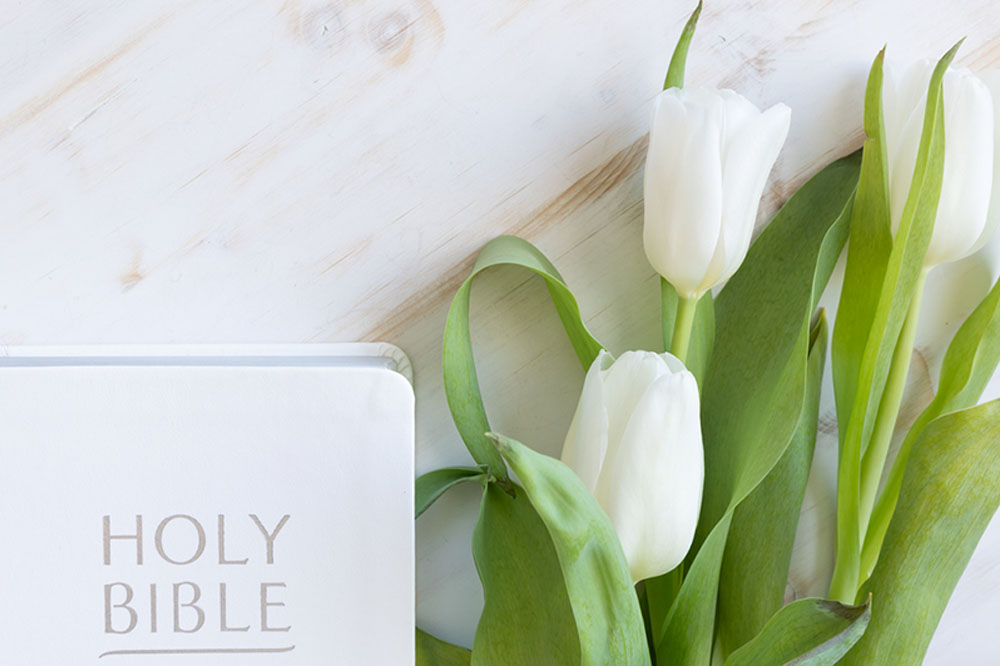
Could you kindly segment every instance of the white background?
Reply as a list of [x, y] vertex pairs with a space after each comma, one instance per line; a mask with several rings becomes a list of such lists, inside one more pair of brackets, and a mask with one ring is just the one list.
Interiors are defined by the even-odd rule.
[[[565, 0], [290, 0], [283, 2], [111, 2], [2, 2], [0, 10], [0, 344], [388, 340], [403, 346], [415, 364], [418, 401], [418, 469], [469, 462], [449, 420], [440, 386], [440, 341], [447, 304], [483, 242], [500, 233], [521, 233], [548, 253], [574, 289], [597, 336], [614, 351], [657, 345], [656, 280], [641, 252], [641, 168], [651, 100], [658, 91], [670, 51], [692, 2]], [[1000, 6], [987, 0], [943, 1], [776, 0], [737, 2], [714, 1], [707, 5], [689, 59], [688, 82], [735, 88], [762, 106], [784, 100], [794, 111], [789, 141], [765, 194], [762, 220], [819, 166], [859, 146], [862, 89], [868, 64], [884, 42], [897, 58], [936, 57], [963, 35], [969, 35], [958, 62], [977, 69], [1000, 64]], [[496, 428], [553, 454], [560, 446], [583, 377], [541, 287], [517, 272], [499, 271], [474, 293], [474, 327], [485, 395]], [[418, 523], [418, 617], [425, 628], [462, 644], [470, 641], [481, 596], [468, 548], [476, 501], [474, 489], [458, 489]], [[931, 650], [930, 663], [988, 663], [996, 627], [1000, 535], [988, 536], [958, 590]], [[826, 520], [830, 489], [820, 474], [807, 496], [805, 538], [795, 557], [794, 591], [821, 590], [830, 545], [810, 525]], [[991, 279], [990, 264], [974, 264], [960, 298], [946, 294], [953, 311], [967, 309]], [[919, 357], [934, 367], [943, 337], [925, 333]], [[912, 396], [927, 398], [934, 374], [914, 372]], [[942, 321], [954, 331], [955, 312]]]

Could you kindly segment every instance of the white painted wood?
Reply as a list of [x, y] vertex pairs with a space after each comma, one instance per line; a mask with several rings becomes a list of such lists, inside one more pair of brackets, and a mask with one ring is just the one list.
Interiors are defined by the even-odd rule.
[[[27, 3], [5, 0], [0, 15], [0, 344], [34, 344], [387, 340], [401, 345], [414, 361], [418, 399], [419, 470], [469, 460], [449, 420], [440, 386], [440, 336], [448, 301], [483, 242], [503, 232], [525, 235], [550, 255], [577, 293], [596, 334], [614, 350], [656, 346], [656, 281], [641, 252], [641, 168], [650, 102], [660, 85], [668, 56], [691, 3], [638, 0], [611, 4], [594, 0], [355, 0], [264, 2], [93, 2]], [[791, 134], [764, 199], [763, 220], [818, 166], [859, 146], [862, 84], [868, 64], [884, 42], [898, 58], [937, 56], [962, 35], [969, 35], [960, 62], [978, 68], [1000, 65], [1000, 7], [986, 0], [862, 2], [858, 0], [717, 1], [707, 5], [689, 62], [689, 82], [734, 87], [763, 106], [782, 100], [794, 109]], [[474, 325], [484, 390], [495, 426], [548, 452], [557, 452], [583, 378], [541, 288], [520, 274], [501, 270], [475, 290]], [[418, 522], [418, 615], [425, 628], [462, 644], [470, 642], [481, 594], [468, 550], [477, 503], [472, 489], [458, 489]], [[1000, 531], [990, 532], [957, 591], [927, 663], [989, 663], [995, 660], [986, 612], [996, 616]], [[822, 569], [804, 545], [797, 552], [796, 579], [800, 588], [822, 587]], [[822, 515], [824, 488], [811, 487], [804, 518]]]

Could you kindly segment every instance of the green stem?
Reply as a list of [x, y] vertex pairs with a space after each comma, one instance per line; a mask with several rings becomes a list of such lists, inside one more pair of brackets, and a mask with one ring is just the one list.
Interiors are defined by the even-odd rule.
[[860, 561], [861, 581], [870, 577], [877, 562], [888, 527], [897, 504], [902, 484], [903, 475], [910, 452], [916, 439], [916, 435], [924, 428], [914, 426], [900, 447], [884, 487], [875, 504], [864, 539]]
[[[838, 555], [835, 561], [834, 570], [828, 594], [829, 599], [845, 604], [853, 604], [855, 593], [857, 586], [857, 577], [856, 572], [853, 572], [845, 562], [844, 558], [838, 551]], [[838, 539], [842, 538], [838, 533]]]
[[920, 415], [901, 444], [881, 493], [878, 496], [869, 520], [864, 537], [860, 560], [860, 572], [862, 582], [870, 577], [878, 558], [892, 516], [895, 510], [902, 484], [903, 476], [909, 455], [920, 432], [933, 417], [927, 409]]
[[918, 280], [897, 342], [873, 427], [872, 438], [867, 451], [861, 452], [852, 436], [861, 437], [858, 428], [850, 427], [843, 449], [853, 451], [852, 455], [841, 452], [838, 471], [837, 548], [834, 570], [829, 593], [830, 598], [848, 604], [854, 603], [858, 588], [866, 579], [861, 564], [863, 547], [860, 539], [865, 538], [875, 496], [897, 416], [910, 361], [926, 273], [922, 273]]
[[685, 566], [683, 560], [677, 567], [666, 574], [671, 584], [671, 606], [673, 601], [679, 593], [684, 579], [684, 570]]
[[[648, 609], [648, 621], [657, 638], [682, 586], [684, 571], [683, 561], [678, 567], [664, 574], [641, 582], [645, 592]], [[652, 651], [655, 655], [655, 644]]]
[[870, 444], [862, 459], [860, 495], [859, 520], [862, 535], [867, 531], [868, 526], [898, 415], [912, 355], [926, 276], [924, 271], [917, 281], [911, 302], [896, 345], [874, 425]]
[[698, 297], [687, 297], [679, 296], [670, 352], [681, 361], [686, 364], [698, 301]]
[[651, 657], [655, 656], [655, 640], [652, 629], [652, 625], [649, 604], [648, 591], [646, 581], [641, 581], [635, 585], [645, 629], [647, 644], [647, 648]]

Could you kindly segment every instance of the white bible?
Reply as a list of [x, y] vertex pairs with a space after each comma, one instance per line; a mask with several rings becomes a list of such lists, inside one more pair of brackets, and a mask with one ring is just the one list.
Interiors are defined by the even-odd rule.
[[26, 665], [170, 665], [311, 666], [321, 664], [413, 664], [414, 610], [413, 480], [414, 400], [406, 357], [391, 344], [322, 345], [118, 347], [106, 348], [0, 348], [0, 626], [2, 663]]

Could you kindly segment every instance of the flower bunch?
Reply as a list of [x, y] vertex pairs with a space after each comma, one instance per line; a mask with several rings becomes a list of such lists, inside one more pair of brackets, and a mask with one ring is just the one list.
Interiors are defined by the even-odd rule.
[[[477, 465], [436, 470], [417, 479], [417, 516], [451, 486], [472, 480], [483, 487], [479, 519], [471, 541], [486, 604], [470, 651], [417, 631], [418, 664], [757, 665], [796, 663], [919, 664], [948, 598], [1000, 499], [1000, 401], [977, 404], [1000, 359], [1000, 283], [994, 286], [955, 334], [941, 365], [938, 392], [907, 431], [891, 464], [889, 454], [913, 348], [926, 276], [935, 266], [967, 256], [987, 243], [1000, 219], [1000, 74], [977, 75], [950, 66], [958, 46], [937, 62], [890, 69], [880, 52], [868, 77], [862, 150], [829, 164], [796, 192], [752, 243], [759, 200], [789, 130], [790, 110], [781, 103], [763, 111], [734, 91], [684, 86], [684, 67], [701, 5], [684, 28], [654, 107], [645, 172], [644, 247], [650, 263], [661, 277], [663, 350], [610, 353], [587, 329], [574, 296], [556, 269], [538, 249], [518, 237], [500, 237], [486, 245], [452, 303], [444, 333], [444, 385], [455, 424]], [[491, 431], [479, 389], [469, 332], [470, 284], [481, 272], [500, 264], [526, 268], [542, 278], [587, 376], [559, 460]], [[820, 299], [842, 254], [846, 259], [829, 352], [839, 432], [835, 567], [827, 598], [802, 598], [786, 604], [784, 594], [798, 518], [816, 443], [819, 403], [830, 337]]]

